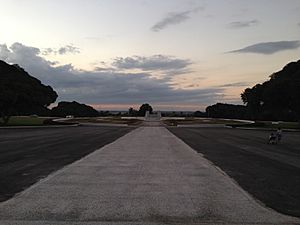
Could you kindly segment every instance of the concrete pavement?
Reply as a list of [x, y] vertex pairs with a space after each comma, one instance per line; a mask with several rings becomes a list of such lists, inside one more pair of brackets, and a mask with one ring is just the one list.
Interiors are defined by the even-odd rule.
[[134, 224], [285, 224], [300, 224], [300, 219], [282, 215], [259, 204], [236, 184], [226, 175], [163, 127], [142, 127], [136, 129], [112, 143], [55, 173], [31, 187], [19, 195], [10, 200], [0, 204], [0, 224], [6, 225], [29, 224], [37, 225], [44, 224]]

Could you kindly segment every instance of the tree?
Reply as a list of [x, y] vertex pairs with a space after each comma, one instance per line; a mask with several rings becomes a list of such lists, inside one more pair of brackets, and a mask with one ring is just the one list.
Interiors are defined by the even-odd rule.
[[5, 62], [0, 60], [0, 111], [2, 119], [4, 124], [8, 124], [9, 118], [13, 115], [23, 115], [36, 114], [48, 111], [47, 107], [57, 99], [57, 94], [50, 86], [46, 86], [42, 84], [39, 80], [31, 76], [22, 68], [17, 65], [10, 65]]
[[84, 104], [81, 104], [75, 101], [71, 102], [67, 102], [63, 101], [64, 102], [59, 102], [57, 107], [52, 108], [52, 115], [55, 116], [62, 117], [66, 117], [67, 115], [71, 115], [77, 117], [95, 117], [99, 116], [99, 112], [92, 107]]
[[138, 115], [138, 111], [131, 107], [130, 107], [128, 111], [128, 115], [131, 116], [137, 116]]
[[258, 84], [251, 88], [247, 88], [241, 95], [242, 100], [246, 104], [248, 111], [253, 119], [281, 120], [300, 120], [300, 59], [299, 61], [290, 63], [285, 66], [282, 70], [271, 75], [269, 80], [261, 84]]
[[206, 114], [208, 117], [215, 118], [237, 119], [245, 119], [246, 117], [246, 106], [242, 105], [225, 104], [221, 103], [217, 103], [217, 104], [210, 106], [209, 105], [206, 109]]
[[153, 111], [152, 106], [147, 103], [145, 103], [141, 105], [138, 112], [139, 116], [145, 116], [147, 110], [148, 112], [149, 110], [150, 115]]
[[205, 112], [199, 111], [195, 111], [193, 114], [194, 117], [206, 117], [207, 115], [207, 113]]
[[243, 103], [247, 105], [247, 113], [249, 117], [253, 120], [255, 120], [259, 118], [262, 110], [263, 100], [262, 101], [263, 86], [260, 84], [256, 84], [252, 89], [248, 88], [241, 94], [241, 96]]

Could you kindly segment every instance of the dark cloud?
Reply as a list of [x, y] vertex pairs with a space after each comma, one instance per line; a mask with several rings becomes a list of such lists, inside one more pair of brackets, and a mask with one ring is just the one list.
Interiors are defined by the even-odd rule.
[[76, 53], [80, 53], [80, 49], [72, 45], [66, 45], [66, 46], [59, 48], [58, 51], [59, 54], [62, 55], [69, 53], [76, 54]]
[[99, 69], [99, 71], [85, 71], [74, 68], [71, 64], [61, 65], [48, 61], [42, 57], [38, 48], [29, 47], [19, 43], [15, 43], [9, 48], [5, 45], [0, 45], [0, 59], [10, 63], [16, 63], [23, 67], [28, 72], [39, 79], [45, 84], [51, 85], [59, 94], [59, 100], [65, 100], [69, 101], [74, 100], [90, 104], [139, 104], [145, 102], [149, 102], [154, 104], [167, 103], [173, 104], [186, 103], [190, 103], [202, 105], [206, 105], [211, 104], [223, 97], [223, 89], [218, 87], [214, 88], [197, 89], [189, 90], [174, 88], [169, 82], [162, 79], [154, 78], [151, 73], [147, 72], [135, 73], [128, 73], [120, 71], [110, 71]]
[[232, 28], [236, 29], [249, 27], [259, 24], [259, 21], [257, 20], [252, 20], [248, 21], [236, 21], [229, 24], [229, 27]]
[[190, 84], [192, 85], [187, 85], [186, 88], [199, 88], [199, 84]]
[[155, 70], [168, 71], [181, 70], [186, 68], [193, 63], [190, 60], [186, 59], [179, 59], [171, 56], [159, 55], [155, 55], [148, 57], [136, 56], [123, 58], [123, 57], [116, 58], [112, 64], [114, 66], [119, 69], [139, 69], [143, 71], [157, 71]]
[[228, 52], [229, 53], [251, 53], [264, 54], [268, 55], [287, 50], [291, 50], [298, 49], [300, 46], [300, 41], [296, 40], [297, 41], [285, 41], [271, 42], [267, 42], [255, 44], [241, 49]]
[[72, 54], [76, 54], [80, 53], [80, 49], [79, 48], [72, 45], [67, 45], [62, 47], [61, 47], [57, 49], [55, 48], [47, 48], [42, 50], [42, 54], [45, 55], [49, 55], [53, 54], [55, 55], [60, 54], [58, 55]]
[[170, 25], [173, 25], [181, 23], [189, 19], [193, 13], [195, 13], [199, 11], [199, 10], [203, 10], [203, 7], [198, 7], [190, 10], [178, 12], [168, 13], [166, 17], [159, 21], [151, 27], [151, 30], [155, 32], [158, 32], [164, 29]]
[[43, 55], [47, 55], [56, 54], [56, 50], [52, 48], [45, 48], [47, 49], [43, 49], [42, 52]]
[[95, 68], [94, 66], [94, 71], [103, 72], [103, 71], [107, 71], [112, 72], [117, 71], [115, 68], [111, 67], [104, 67], [96, 66]]
[[234, 83], [230, 83], [217, 86], [220, 87], [225, 88], [230, 87], [243, 87], [251, 85], [247, 82], [236, 82]]

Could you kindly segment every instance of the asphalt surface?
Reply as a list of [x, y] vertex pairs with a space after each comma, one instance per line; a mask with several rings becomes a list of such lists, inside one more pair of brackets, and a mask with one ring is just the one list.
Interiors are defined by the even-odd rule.
[[114, 142], [67, 166], [26, 190], [19, 195], [5, 202], [0, 205], [0, 224], [6, 225], [77, 224], [93, 224], [97, 225], [128, 224], [254, 224], [299, 224], [299, 219], [282, 215], [259, 204], [245, 192], [225, 174], [171, 133], [165, 127], [142, 127], [132, 131]]
[[51, 173], [61, 168], [66, 165], [71, 163], [115, 140], [133, 129], [131, 128], [109, 127], [86, 127], [46, 128], [35, 128], [13, 129], [0, 129], [0, 202], [9, 199], [17, 193], [25, 189]]
[[198, 152], [218, 166], [237, 182], [246, 191], [266, 205], [280, 212], [295, 216], [300, 217], [300, 132], [284, 132], [282, 143], [275, 145], [270, 145], [266, 143], [270, 132], [266, 131], [244, 130], [220, 128], [169, 128], [169, 130]]

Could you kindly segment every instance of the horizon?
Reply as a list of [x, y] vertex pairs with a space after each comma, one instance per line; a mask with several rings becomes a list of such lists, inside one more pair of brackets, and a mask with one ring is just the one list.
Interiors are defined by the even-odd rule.
[[56, 104], [60, 101], [76, 101], [93, 106], [98, 110], [118, 110], [125, 111], [132, 107], [137, 109], [142, 103], [148, 103], [157, 111], [203, 111], [208, 106], [219, 102], [231, 104], [242, 104], [240, 95], [244, 89], [269, 79], [269, 75], [280, 70], [290, 62], [299, 60], [300, 46], [300, 1], [296, 0], [254, 0], [249, 2], [236, 0], [167, 0], [162, 2], [157, 0], [105, 0], [101, 1], [93, 0], [85, 1], [58, 0], [46, 1], [33, 0], [21, 1], [14, 0], [10, 1], [0, 0], [0, 24], [4, 32], [0, 37], [0, 59], [11, 64], [19, 64], [31, 75], [41, 80], [43, 84], [52, 86], [59, 96]]
[[[132, 109], [138, 110], [141, 105], [148, 102], [144, 102], [140, 104], [131, 105], [127, 108], [126, 109], [127, 105], [104, 105], [97, 105], [87, 104], [87, 105], [91, 106], [98, 111], [113, 111], [128, 112], [129, 108], [134, 108]], [[205, 107], [203, 110], [196, 109], [198, 110], [189, 110], [189, 108], [187, 109], [184, 107], [176, 107], [172, 108], [172, 106], [168, 105], [154, 105], [150, 103], [149, 104], [153, 107], [153, 111], [155, 112], [159, 111], [164, 112], [190, 112], [201, 111], [205, 111]], [[50, 109], [58, 105], [58, 103], [57, 102], [50, 105]], [[83, 102], [78, 102], [84, 104], [86, 103]]]

